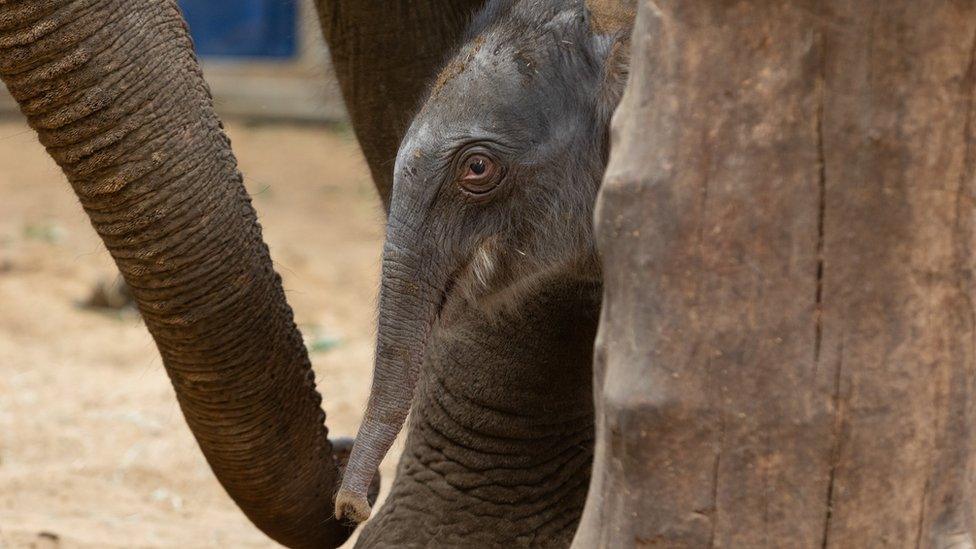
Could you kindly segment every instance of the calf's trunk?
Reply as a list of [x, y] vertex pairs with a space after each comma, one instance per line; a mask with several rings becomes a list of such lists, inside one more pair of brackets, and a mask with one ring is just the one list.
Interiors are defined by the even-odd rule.
[[384, 252], [378, 333], [373, 380], [367, 408], [336, 498], [336, 516], [358, 522], [365, 521], [372, 512], [366, 496], [374, 473], [394, 442], [406, 419], [413, 399], [420, 368], [424, 360], [430, 334], [446, 295], [447, 276], [430, 251], [418, 252], [422, 238], [416, 238], [412, 230], [390, 230]]
[[312, 370], [272, 263], [228, 141], [215, 114], [175, 0], [7, 0], [0, 3], [0, 75], [52, 157], [63, 170], [133, 293], [148, 328], [154, 337], [188, 423], [219, 480], [248, 517], [271, 538], [291, 547], [337, 547], [352, 531], [333, 517], [331, 502], [337, 474]]

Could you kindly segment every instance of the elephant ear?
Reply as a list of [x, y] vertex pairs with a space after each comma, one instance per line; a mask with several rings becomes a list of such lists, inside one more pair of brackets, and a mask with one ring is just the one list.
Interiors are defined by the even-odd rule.
[[600, 120], [608, 123], [621, 99], [628, 78], [630, 57], [629, 50], [629, 34], [620, 33], [609, 35], [598, 35], [594, 37], [594, 46], [596, 57], [602, 61], [602, 69], [601, 80], [598, 86], [597, 95], [598, 116]]
[[630, 37], [636, 14], [636, 0], [587, 0], [589, 27], [593, 36], [594, 54], [602, 63], [603, 71], [597, 99], [600, 119], [608, 122], [621, 99], [629, 72], [629, 61]]

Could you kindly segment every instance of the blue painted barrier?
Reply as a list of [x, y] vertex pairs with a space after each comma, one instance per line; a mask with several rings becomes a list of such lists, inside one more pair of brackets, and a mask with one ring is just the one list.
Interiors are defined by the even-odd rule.
[[284, 59], [294, 58], [298, 52], [298, 17], [297, 0], [178, 0], [190, 28], [197, 52], [200, 56]]

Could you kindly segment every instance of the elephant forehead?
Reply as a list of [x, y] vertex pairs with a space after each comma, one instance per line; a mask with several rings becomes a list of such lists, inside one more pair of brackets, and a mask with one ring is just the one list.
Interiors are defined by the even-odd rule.
[[530, 62], [528, 57], [511, 48], [492, 47], [482, 36], [454, 58], [440, 74], [419, 116], [423, 118], [427, 111], [436, 111], [449, 122], [451, 118], [464, 118], [463, 112], [486, 112], [493, 108], [511, 104], [531, 94], [531, 86], [526, 85], [533, 72], [522, 66]]
[[482, 138], [498, 138], [506, 142], [515, 140], [524, 133], [526, 123], [546, 112], [539, 103], [545, 100], [538, 89], [523, 85], [513, 65], [482, 56], [465, 61], [465, 69], [449, 76], [426, 102], [412, 122], [402, 144], [399, 160], [401, 165], [410, 160], [407, 149], [439, 154], [456, 147], [458, 141]]
[[452, 59], [436, 78], [431, 94], [431, 98], [436, 98], [443, 90], [448, 83], [464, 72], [471, 63], [478, 55], [485, 43], [485, 38], [479, 35], [466, 49], [466, 51]]

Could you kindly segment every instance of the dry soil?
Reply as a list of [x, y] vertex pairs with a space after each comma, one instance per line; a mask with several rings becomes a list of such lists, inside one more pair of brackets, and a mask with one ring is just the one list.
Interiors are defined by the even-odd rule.
[[[112, 261], [86, 219], [58, 168], [45, 154], [34, 134], [18, 121], [0, 122], [0, 547], [271, 547], [272, 543], [248, 523], [216, 482], [183, 420], [158, 354], [136, 313], [96, 312], [80, 307], [98, 281], [116, 277]], [[333, 434], [354, 434], [368, 391], [382, 223], [382, 216], [357, 146], [349, 136], [321, 128], [230, 125], [229, 130], [295, 316], [315, 351], [311, 354]], [[385, 478], [390, 480], [399, 446], [383, 465]]]

